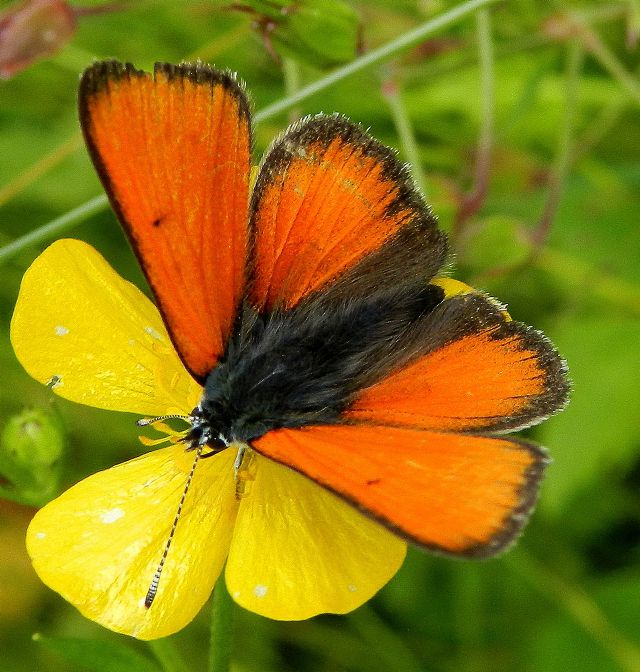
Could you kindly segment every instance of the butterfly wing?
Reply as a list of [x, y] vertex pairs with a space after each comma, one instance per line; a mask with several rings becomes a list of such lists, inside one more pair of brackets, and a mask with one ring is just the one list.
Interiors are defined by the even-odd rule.
[[368, 295], [383, 282], [391, 286], [416, 281], [427, 282], [442, 265], [446, 255], [446, 238], [437, 230], [435, 220], [415, 188], [406, 168], [397, 159], [394, 153], [342, 116], [319, 116], [309, 118], [289, 128], [266, 153], [253, 192], [250, 217], [253, 240], [250, 299], [258, 309], [289, 308], [317, 290], [326, 291], [337, 279], [349, 297]]
[[539, 423], [565, 405], [569, 389], [565, 364], [547, 338], [533, 328], [512, 320], [494, 300], [475, 291], [447, 298], [416, 323], [404, 346], [417, 353], [408, 363], [359, 393], [344, 414], [345, 420], [444, 431], [511, 431]]
[[271, 431], [252, 443], [258, 452], [293, 468], [341, 496], [412, 541], [441, 553], [479, 557], [492, 556], [510, 543], [522, 528], [534, 503], [546, 459], [543, 449], [522, 440], [475, 435], [470, 432], [506, 431], [538, 422], [563, 406], [569, 390], [563, 361], [543, 335], [511, 319], [495, 301], [475, 291], [448, 296], [404, 331], [397, 350], [414, 354], [373, 384], [358, 393], [337, 424]]
[[524, 524], [536, 498], [537, 488], [546, 460], [544, 452], [535, 445], [519, 440], [370, 425], [336, 426], [318, 425], [296, 430], [282, 429], [267, 433], [252, 444], [258, 452], [298, 471], [338, 494], [404, 537], [433, 551], [448, 554], [488, 558], [512, 542]]
[[250, 124], [247, 99], [240, 85], [229, 75], [200, 64], [167, 65], [157, 64], [153, 75], [135, 70], [132, 66], [113, 61], [96, 63], [84, 73], [79, 91], [80, 122], [92, 157], [113, 206], [139, 258], [178, 353], [193, 376], [201, 382], [222, 354], [244, 286], [247, 238], [247, 220], [250, 161]]

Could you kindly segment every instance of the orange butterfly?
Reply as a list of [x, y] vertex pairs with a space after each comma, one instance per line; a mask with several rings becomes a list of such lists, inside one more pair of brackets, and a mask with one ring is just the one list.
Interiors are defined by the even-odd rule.
[[[401, 537], [437, 553], [487, 558], [514, 541], [532, 508], [547, 457], [540, 446], [501, 435], [540, 422], [565, 405], [568, 391], [565, 365], [543, 334], [512, 319], [494, 299], [452, 280], [435, 279], [447, 261], [447, 240], [396, 154], [341, 115], [308, 117], [288, 128], [266, 152], [251, 191], [251, 132], [249, 106], [244, 90], [231, 75], [200, 64], [156, 65], [154, 76], [112, 61], [94, 64], [83, 76], [80, 89], [80, 120], [93, 161], [148, 280], [172, 343], [193, 380], [202, 386], [201, 397], [187, 418], [190, 428], [178, 438], [197, 457], [183, 481], [191, 482], [209, 461], [233, 451], [236, 499], [252, 498], [253, 460], [284, 465], [322, 486]], [[163, 562], [180, 548], [166, 548], [146, 599], [147, 608], [155, 601]], [[14, 317], [13, 345], [30, 372], [22, 352], [22, 318]], [[32, 366], [33, 375], [44, 381], [55, 372]], [[268, 587], [256, 583], [254, 597], [263, 599]], [[88, 402], [90, 390], [69, 397]], [[107, 518], [119, 518], [125, 511], [109, 510]], [[55, 325], [55, 335], [65, 337], [64, 325]], [[168, 543], [182, 523], [174, 521]], [[90, 261], [99, 275], [104, 262]]]

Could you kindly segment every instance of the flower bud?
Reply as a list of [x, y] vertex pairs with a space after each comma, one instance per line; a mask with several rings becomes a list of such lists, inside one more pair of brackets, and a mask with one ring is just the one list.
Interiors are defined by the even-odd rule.
[[0, 434], [0, 496], [25, 504], [40, 506], [54, 497], [58, 493], [61, 471], [61, 461], [64, 451], [64, 433], [59, 420], [52, 412], [40, 409], [24, 411], [10, 418]]
[[76, 15], [72, 7], [62, 0], [25, 0], [23, 3], [12, 8], [0, 15], [0, 78], [7, 79], [28, 66], [36, 60], [54, 54], [72, 38], [76, 29]]

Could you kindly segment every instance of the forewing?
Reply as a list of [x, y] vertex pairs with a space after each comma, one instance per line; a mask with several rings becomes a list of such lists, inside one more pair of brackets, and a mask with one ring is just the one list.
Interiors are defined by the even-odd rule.
[[406, 168], [398, 160], [394, 153], [342, 116], [319, 116], [306, 119], [288, 129], [273, 145], [264, 158], [253, 193], [251, 206], [252, 258], [250, 299], [258, 309], [290, 308], [312, 293], [336, 284], [337, 292], [350, 297], [369, 294], [382, 284], [390, 287], [410, 282], [427, 282], [443, 264], [446, 254], [446, 240], [436, 227], [435, 219], [416, 190]]
[[517, 440], [389, 427], [360, 425], [344, 426], [312, 426], [297, 430], [282, 429], [267, 433], [252, 444], [258, 452], [298, 471], [341, 496], [405, 538], [433, 551], [458, 556], [487, 557], [497, 553], [516, 538], [535, 502], [538, 485], [546, 460], [544, 452], [533, 444]]
[[112, 204], [138, 256], [178, 352], [193, 376], [201, 382], [220, 357], [232, 326], [244, 284], [247, 240], [247, 221], [250, 156], [250, 122], [246, 96], [237, 82], [229, 75], [200, 64], [167, 65], [157, 64], [153, 75], [136, 70], [131, 66], [112, 61], [96, 63], [83, 74], [79, 95], [80, 120], [89, 150]]

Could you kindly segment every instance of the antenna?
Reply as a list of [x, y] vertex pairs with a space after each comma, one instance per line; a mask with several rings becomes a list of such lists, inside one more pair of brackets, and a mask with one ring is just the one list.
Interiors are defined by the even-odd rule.
[[[197, 447], [194, 460], [182, 494], [172, 526], [160, 561], [147, 592], [144, 603], [146, 609], [150, 608], [156, 596], [160, 579], [170, 547], [174, 536], [184, 503], [193, 478], [196, 467], [204, 448], [205, 444], [199, 443]], [[152, 421], [157, 421], [173, 417], [185, 417], [183, 416], [165, 416], [162, 418], [157, 418]]]
[[154, 424], [163, 421], [171, 419], [178, 419], [183, 420], [186, 422], [191, 422], [191, 417], [186, 415], [174, 414], [159, 416], [152, 418], [142, 418], [136, 421], [136, 426], [146, 426]]

